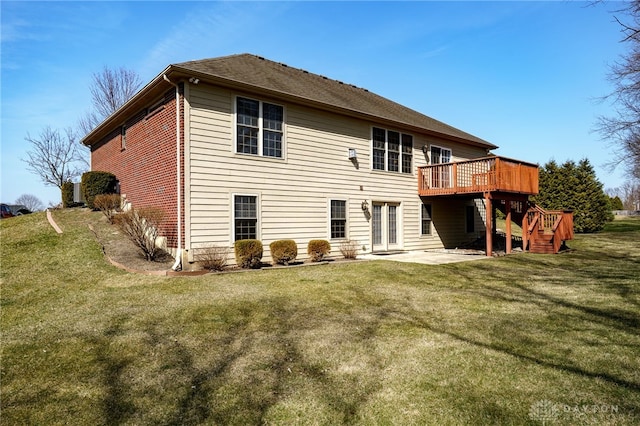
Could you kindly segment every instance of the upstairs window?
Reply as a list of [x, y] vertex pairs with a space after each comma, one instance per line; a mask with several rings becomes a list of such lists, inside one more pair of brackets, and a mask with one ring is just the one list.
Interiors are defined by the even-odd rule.
[[121, 150], [125, 150], [126, 148], [126, 143], [127, 129], [126, 125], [123, 125], [121, 128]]
[[402, 136], [402, 173], [412, 173], [412, 163], [413, 141], [412, 136], [404, 134]]
[[411, 135], [403, 134], [399, 132], [374, 127], [372, 137], [372, 168], [375, 170], [384, 170], [392, 172], [412, 173], [412, 165], [413, 139]]
[[240, 153], [279, 158], [283, 158], [283, 128], [284, 108], [281, 106], [246, 98], [238, 97], [236, 101], [236, 121], [237, 125], [236, 136], [236, 152]]
[[440, 164], [447, 163], [451, 162], [451, 158], [452, 154], [450, 149], [440, 147], [431, 145], [431, 164]]

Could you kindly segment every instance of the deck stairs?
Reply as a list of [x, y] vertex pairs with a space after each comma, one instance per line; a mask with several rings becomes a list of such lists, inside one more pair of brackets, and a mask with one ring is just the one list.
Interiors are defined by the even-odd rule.
[[534, 205], [528, 209], [526, 213], [523, 217], [522, 227], [523, 231], [523, 248], [531, 253], [556, 254], [562, 249], [565, 241], [573, 239], [573, 212], [569, 210], [545, 210], [538, 206]]
[[[523, 250], [533, 253], [546, 254], [557, 254], [562, 248], [565, 241], [573, 239], [573, 213], [569, 210], [545, 210], [538, 206], [533, 204], [527, 207], [525, 202], [519, 201], [511, 201], [511, 220], [522, 227]], [[506, 214], [506, 201], [495, 205], [499, 210]]]

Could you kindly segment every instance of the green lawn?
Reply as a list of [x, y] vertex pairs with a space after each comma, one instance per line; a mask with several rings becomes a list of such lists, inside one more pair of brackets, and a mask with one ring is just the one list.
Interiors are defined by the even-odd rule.
[[435, 266], [379, 261], [350, 263], [183, 278], [140, 276], [122, 272], [107, 264], [85, 223], [103, 219], [99, 214], [73, 210], [54, 213], [65, 234], [57, 236], [41, 213], [1, 221], [2, 338], [0, 419], [3, 425], [44, 424], [288, 424], [426, 424], [443, 425], [490, 424], [640, 424], [640, 219], [625, 219], [611, 223], [607, 231], [593, 235], [579, 235], [569, 245], [574, 251], [559, 255], [516, 255], [465, 263]]

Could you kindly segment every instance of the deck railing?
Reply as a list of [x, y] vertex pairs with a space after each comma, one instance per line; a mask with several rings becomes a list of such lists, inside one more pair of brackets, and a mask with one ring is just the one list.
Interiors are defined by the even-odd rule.
[[418, 167], [419, 196], [431, 196], [489, 192], [494, 191], [511, 192], [534, 195], [538, 193], [538, 166], [533, 164], [497, 156], [493, 156], [477, 159]]

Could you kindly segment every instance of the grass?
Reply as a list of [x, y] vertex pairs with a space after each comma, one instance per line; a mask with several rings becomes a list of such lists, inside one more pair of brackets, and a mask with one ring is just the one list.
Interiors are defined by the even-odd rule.
[[458, 264], [435, 266], [380, 261], [348, 263], [185, 278], [150, 277], [125, 273], [107, 264], [85, 223], [101, 217], [73, 210], [54, 213], [65, 234], [57, 236], [40, 213], [1, 221], [2, 338], [1, 415], [3, 424], [529, 424], [636, 424], [640, 423], [640, 220], [629, 218], [611, 223], [604, 233], [577, 236], [570, 244], [574, 251], [560, 255], [517, 255]]

